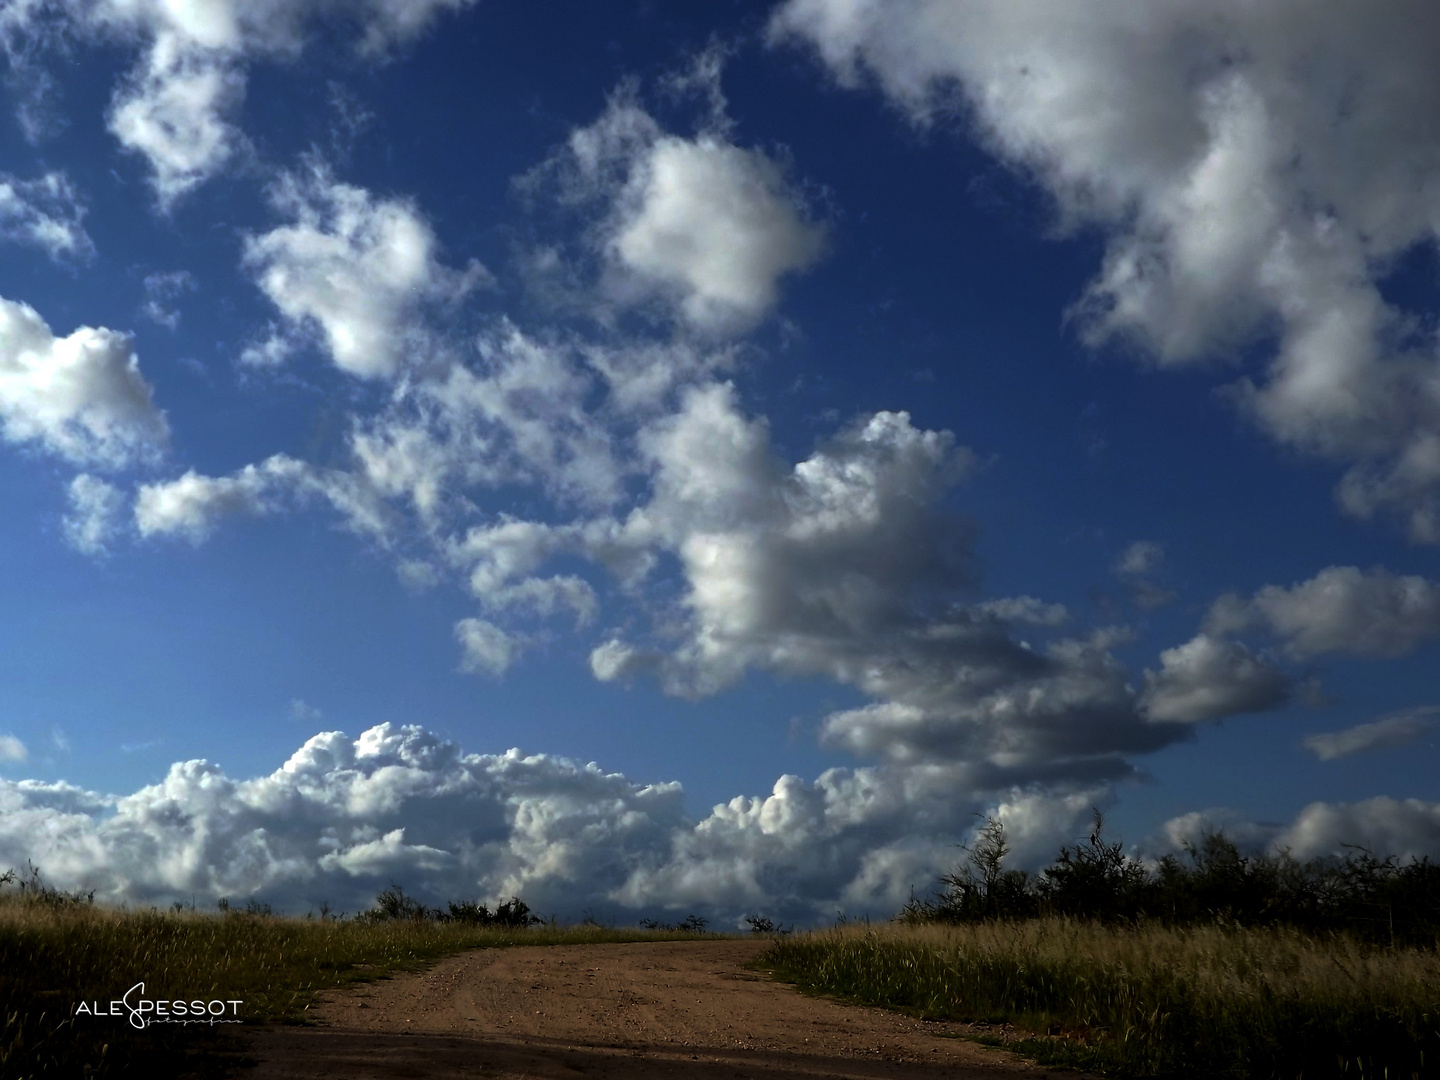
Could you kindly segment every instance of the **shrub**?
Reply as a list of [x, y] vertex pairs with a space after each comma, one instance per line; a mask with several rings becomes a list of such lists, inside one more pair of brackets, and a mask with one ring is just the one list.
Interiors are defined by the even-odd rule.
[[1300, 863], [1288, 854], [1245, 854], [1221, 831], [1212, 832], [1184, 848], [1183, 857], [1168, 855], [1150, 867], [1126, 855], [1122, 843], [1105, 838], [1103, 816], [1097, 811], [1086, 841], [1062, 848], [1055, 861], [1036, 876], [1002, 867], [1009, 850], [1002, 823], [988, 818], [958, 866], [940, 879], [942, 890], [932, 899], [911, 899], [897, 918], [906, 923], [944, 922], [959, 923], [1057, 914], [1107, 922], [1158, 921], [1172, 926], [1216, 922], [1253, 926], [1288, 926], [1312, 932], [1343, 932], [1384, 944], [1434, 946], [1440, 939], [1440, 867], [1423, 858], [1403, 864], [1394, 856], [1382, 858], [1365, 849], [1351, 849], [1346, 855]]

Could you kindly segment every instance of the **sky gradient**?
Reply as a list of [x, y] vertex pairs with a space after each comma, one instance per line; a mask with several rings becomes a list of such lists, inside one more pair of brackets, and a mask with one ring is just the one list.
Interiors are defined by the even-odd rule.
[[360, 908], [391, 879], [429, 899], [521, 897], [544, 913], [823, 921], [837, 913], [884, 915], [931, 887], [985, 814], [1005, 822], [1017, 867], [1042, 865], [1101, 809], [1137, 857], [1177, 850], [1208, 827], [1307, 858], [1359, 845], [1405, 857], [1440, 854], [1436, 748], [1440, 719], [1440, 359], [1437, 355], [1440, 79], [1430, 58], [1440, 19], [1432, 4], [1213, 0], [1162, 6], [1056, 0], [512, 3], [499, 0], [12, 0], [0, 7], [6, 108], [0, 118], [0, 487], [6, 560], [0, 663], [0, 867], [34, 861], [52, 881], [129, 903], [256, 897], [288, 910]]

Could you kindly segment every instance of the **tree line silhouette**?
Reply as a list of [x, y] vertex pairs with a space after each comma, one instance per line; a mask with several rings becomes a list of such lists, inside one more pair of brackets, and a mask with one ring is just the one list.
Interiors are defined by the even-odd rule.
[[1440, 943], [1440, 866], [1423, 857], [1406, 862], [1354, 846], [1343, 855], [1299, 861], [1287, 853], [1245, 853], [1221, 831], [1212, 831], [1184, 847], [1182, 855], [1167, 855], [1149, 864], [1126, 855], [1120, 842], [1105, 839], [1103, 817], [1097, 809], [1087, 840], [1061, 849], [1054, 862], [1037, 873], [1003, 868], [1010, 849], [1002, 822], [989, 817], [956, 869], [940, 878], [941, 891], [929, 899], [912, 898], [898, 917], [905, 922], [968, 922], [1061, 915], [1110, 922], [1154, 921], [1173, 926], [1221, 921], [1250, 926], [1284, 925], [1315, 933], [1341, 932], [1382, 944], [1435, 946]]

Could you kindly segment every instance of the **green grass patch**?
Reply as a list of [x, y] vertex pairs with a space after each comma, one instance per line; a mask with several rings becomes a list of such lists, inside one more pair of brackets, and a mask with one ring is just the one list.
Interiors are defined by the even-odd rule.
[[217, 913], [106, 910], [51, 891], [37, 897], [0, 899], [0, 1078], [165, 1076], [187, 1068], [211, 1071], [219, 1066], [214, 1056], [228, 1045], [223, 1035], [241, 1027], [155, 1026], [136, 1031], [120, 1018], [75, 1015], [80, 1002], [100, 1002], [103, 1008], [138, 982], [145, 981], [144, 996], [153, 1000], [239, 1000], [242, 1020], [302, 1020], [316, 992], [415, 968], [441, 957], [471, 949], [517, 945], [564, 945], [695, 939], [714, 936], [683, 930], [612, 929], [595, 925], [503, 927], [432, 918], [319, 920], [239, 912]]
[[779, 978], [809, 990], [940, 1020], [1006, 1022], [1016, 1031], [1004, 1043], [1043, 1064], [1086, 1068], [1116, 1077], [1235, 1078], [1388, 1077], [1392, 1080], [1440, 1076], [1440, 955], [1433, 950], [1382, 948], [1339, 935], [1315, 936], [1284, 928], [1112, 926], [1061, 918], [955, 926], [843, 928], [775, 941], [759, 961]]

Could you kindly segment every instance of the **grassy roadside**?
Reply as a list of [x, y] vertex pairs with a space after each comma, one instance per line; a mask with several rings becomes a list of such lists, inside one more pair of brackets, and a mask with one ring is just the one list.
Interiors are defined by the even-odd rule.
[[1205, 926], [1187, 928], [1106, 926], [1063, 918], [953, 926], [846, 928], [776, 940], [758, 961], [781, 979], [805, 989], [927, 1017], [1014, 1025], [1007, 1046], [1045, 1065], [1082, 1067], [1116, 1077], [1311, 1078], [1333, 1076], [1402, 1078], [1440, 1076], [1440, 955], [1433, 950], [1379, 948], [1339, 936], [1314, 937], [1293, 930]]
[[145, 997], [158, 1000], [240, 1000], [239, 1014], [244, 1020], [301, 1019], [316, 992], [415, 968], [440, 957], [474, 948], [697, 939], [697, 933], [670, 929], [615, 929], [589, 925], [500, 927], [424, 918], [343, 921], [277, 917], [243, 912], [213, 913], [106, 910], [81, 903], [24, 903], [12, 900], [0, 904], [0, 1080], [40, 1077], [164, 1076], [197, 1066], [196, 1055], [213, 1054], [226, 1044], [222, 1034], [240, 1029], [228, 1026], [153, 1026], [137, 1032], [120, 1017], [75, 1015], [80, 1002], [99, 1002], [103, 1008], [143, 980]]

